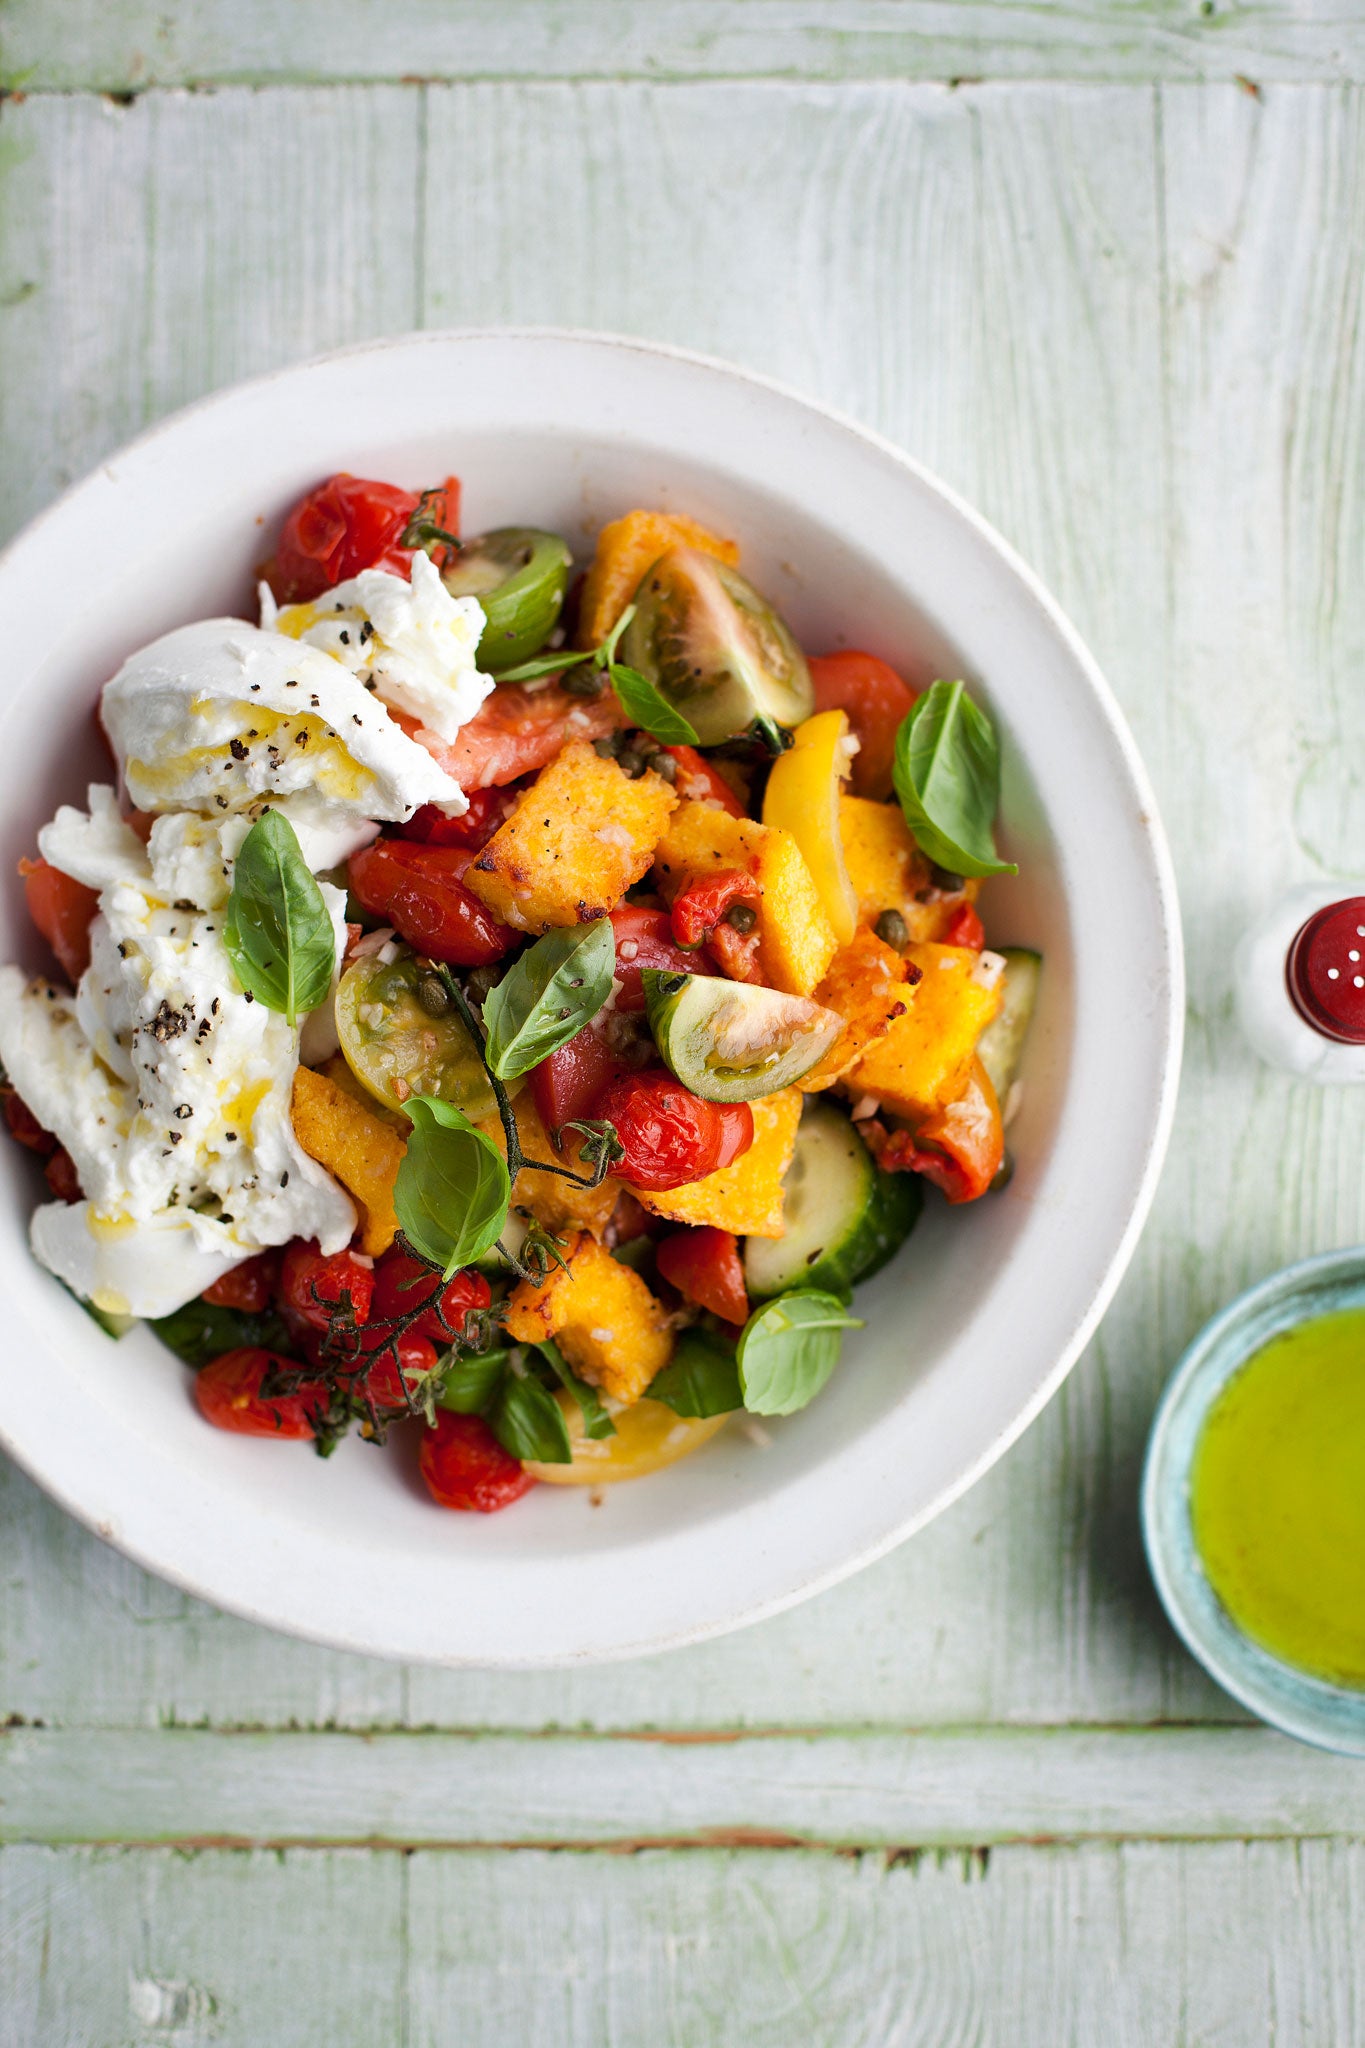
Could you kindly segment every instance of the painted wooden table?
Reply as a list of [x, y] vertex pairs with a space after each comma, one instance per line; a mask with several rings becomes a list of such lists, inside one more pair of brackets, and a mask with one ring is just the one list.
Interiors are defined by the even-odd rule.
[[1230, 1293], [1292, 1257], [1365, 1237], [1365, 1091], [1315, 1092], [1257, 1068], [1232, 1024], [1228, 954], [1241, 923], [1286, 881], [1365, 867], [1365, 24], [1354, 0], [1074, 0], [1064, 6], [945, 0], [0, 0], [0, 522], [8, 533], [149, 419], [228, 380], [336, 343], [425, 324], [566, 322], [678, 340], [778, 374], [880, 427], [982, 506], [1056, 590], [1112, 677], [1155, 779], [1181, 878], [1192, 996], [1177, 1134], [1150, 1228], [1103, 1331], [1056, 1401], [1002, 1465], [929, 1531], [853, 1583], [760, 1629], [670, 1658], [566, 1675], [450, 1674], [335, 1655], [228, 1620], [148, 1578], [67, 1520], [12, 1468], [0, 1473], [0, 2042], [3, 2048], [444, 2044], [890, 2048], [890, 2044], [1346, 2044], [1365, 2041], [1365, 1772], [1255, 1729], [1183, 1656], [1158, 1611], [1141, 1559], [1134, 1491], [1154, 1398], [1186, 1339]]

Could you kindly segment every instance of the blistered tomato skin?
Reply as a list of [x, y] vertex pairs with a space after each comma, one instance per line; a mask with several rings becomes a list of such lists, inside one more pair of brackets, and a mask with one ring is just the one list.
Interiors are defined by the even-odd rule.
[[983, 950], [985, 943], [985, 930], [981, 919], [973, 904], [964, 903], [955, 912], [943, 932], [940, 943], [967, 948], [978, 951]]
[[497, 831], [516, 804], [516, 794], [500, 786], [468, 791], [468, 811], [459, 817], [447, 817], [436, 805], [424, 805], [400, 828], [400, 839], [431, 845], [460, 847], [478, 852]]
[[294, 1241], [285, 1251], [280, 1274], [280, 1304], [288, 1318], [310, 1330], [325, 1332], [335, 1314], [348, 1302], [352, 1319], [359, 1325], [369, 1321], [374, 1287], [374, 1273], [371, 1266], [350, 1250], [324, 1257], [315, 1242]]
[[662, 1239], [655, 1252], [659, 1273], [686, 1298], [734, 1325], [744, 1324], [749, 1314], [749, 1303], [735, 1234], [710, 1225], [679, 1230]]
[[221, 1354], [198, 1372], [193, 1394], [203, 1416], [215, 1426], [234, 1433], [289, 1440], [304, 1440], [313, 1436], [311, 1418], [325, 1410], [329, 1402], [326, 1387], [305, 1383], [291, 1394], [265, 1399], [260, 1392], [262, 1381], [269, 1373], [298, 1371], [296, 1362], [252, 1346]]
[[497, 1512], [524, 1496], [537, 1482], [504, 1450], [481, 1417], [439, 1410], [435, 1427], [424, 1432], [419, 1457], [420, 1473], [435, 1502], [447, 1508], [484, 1513]]
[[721, 1106], [701, 1100], [661, 1069], [619, 1078], [606, 1088], [594, 1106], [593, 1117], [611, 1122], [624, 1148], [624, 1156], [611, 1171], [628, 1184], [655, 1193], [691, 1184], [737, 1159], [753, 1142], [753, 1119], [747, 1104]]
[[714, 974], [714, 967], [708, 959], [678, 944], [668, 912], [623, 903], [611, 913], [616, 945], [615, 977], [620, 984], [615, 1006], [619, 1013], [641, 1013], [647, 1008], [641, 976], [643, 969], [698, 974]]
[[[275, 598], [282, 603], [306, 602], [366, 569], [377, 568], [407, 578], [414, 550], [398, 544], [420, 502], [419, 495], [385, 483], [338, 472], [301, 500], [287, 517], [268, 576]], [[433, 523], [453, 532], [458, 516], [458, 482], [448, 479], [444, 490], [430, 494], [427, 507]]]
[[497, 921], [463, 884], [463, 876], [474, 856], [473, 848], [427, 844], [397, 839], [380, 839], [351, 857], [348, 870], [351, 890], [365, 911], [391, 925], [407, 943], [430, 957], [456, 966], [490, 965], [516, 943], [519, 935]]
[[34, 924], [47, 941], [73, 988], [90, 961], [89, 927], [98, 909], [98, 893], [40, 859], [20, 861], [19, 872], [24, 877], [27, 909]]
[[[404, 1415], [410, 1412], [406, 1387], [411, 1387], [421, 1376], [434, 1370], [437, 1362], [436, 1349], [430, 1338], [410, 1331], [397, 1340], [398, 1358], [396, 1363], [392, 1349], [380, 1349], [386, 1342], [384, 1331], [370, 1328], [363, 1333], [361, 1343], [361, 1367], [351, 1384], [355, 1394], [370, 1401], [376, 1409], [389, 1415]], [[377, 1353], [365, 1370], [364, 1358], [366, 1353]]]
[[426, 1301], [430, 1305], [421, 1319], [411, 1326], [416, 1334], [445, 1345], [464, 1333], [465, 1318], [470, 1311], [488, 1307], [491, 1297], [487, 1279], [477, 1271], [460, 1271], [444, 1286], [439, 1273], [396, 1245], [382, 1256], [374, 1270], [369, 1321], [373, 1324], [392, 1324], [405, 1318]]
[[278, 1282], [280, 1259], [278, 1252], [267, 1251], [247, 1260], [204, 1290], [202, 1299], [211, 1305], [249, 1313], [259, 1313], [267, 1308], [275, 1293]]

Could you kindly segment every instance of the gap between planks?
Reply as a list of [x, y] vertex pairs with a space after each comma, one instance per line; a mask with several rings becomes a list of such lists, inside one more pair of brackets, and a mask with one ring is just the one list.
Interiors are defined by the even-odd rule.
[[0, 1740], [0, 1842], [203, 1847], [529, 1848], [790, 1847], [889, 1852], [1024, 1842], [1365, 1837], [1365, 1775], [1356, 1762], [1313, 1751], [1261, 1728], [1193, 1728], [1145, 1730], [991, 1729], [902, 1734], [764, 1735], [704, 1743], [572, 1735], [547, 1736], [10, 1729]]

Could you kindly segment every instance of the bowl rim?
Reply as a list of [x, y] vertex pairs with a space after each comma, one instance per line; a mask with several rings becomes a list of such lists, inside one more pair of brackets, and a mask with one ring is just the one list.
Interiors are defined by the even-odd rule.
[[[248, 1595], [235, 1598], [119, 1531], [115, 1546], [146, 1569], [193, 1595], [246, 1619], [343, 1650], [446, 1665], [512, 1669], [570, 1668], [579, 1663], [618, 1661], [704, 1641], [776, 1615], [834, 1586], [882, 1558], [962, 1497], [1027, 1429], [1061, 1386], [1106, 1313], [1131, 1260], [1153, 1201], [1174, 1123], [1184, 1038], [1185, 972], [1179, 901], [1174, 868], [1151, 781], [1120, 706], [1097, 661], [1059, 603], [1008, 540], [953, 487], [883, 434], [790, 383], [702, 351], [607, 330], [521, 323], [511, 325], [426, 328], [387, 334], [316, 353], [216, 388], [163, 416], [104, 456], [39, 512], [0, 551], [0, 576], [6, 575], [72, 502], [115, 469], [218, 407], [351, 359], [425, 346], [535, 344], [590, 346], [672, 361], [766, 394], [851, 436], [935, 500], [1001, 563], [1073, 661], [1139, 803], [1137, 833], [1155, 894], [1155, 924], [1161, 938], [1162, 995], [1153, 1005], [1152, 1037], [1159, 1050], [1157, 1101], [1124, 1221], [1085, 1308], [1030, 1396], [962, 1471], [872, 1539], [776, 1592], [750, 1597], [704, 1620], [675, 1623], [605, 1647], [494, 1657], [436, 1650], [428, 1655], [376, 1645], [362, 1626], [308, 1625], [263, 1612]], [[89, 1502], [28, 1464], [0, 1411], [0, 1446], [67, 1512], [106, 1542], [111, 1534]]]
[[[1193, 1453], [1213, 1402], [1234, 1377], [1278, 1334], [1341, 1308], [1365, 1305], [1365, 1244], [1312, 1255], [1278, 1269], [1239, 1293], [1204, 1325], [1186, 1348], [1162, 1391], [1149, 1432], [1140, 1488], [1140, 1518], [1148, 1567], [1169, 1622], [1194, 1658], [1230, 1696], [1276, 1730], [1313, 1747], [1342, 1755], [1365, 1757], [1365, 1689], [1343, 1686], [1292, 1665], [1260, 1645], [1237, 1624], [1219, 1600], [1203, 1570], [1189, 1518], [1189, 1478]], [[1277, 1306], [1291, 1312], [1266, 1322]], [[1172, 1441], [1178, 1428], [1184, 1440], [1179, 1447]]]

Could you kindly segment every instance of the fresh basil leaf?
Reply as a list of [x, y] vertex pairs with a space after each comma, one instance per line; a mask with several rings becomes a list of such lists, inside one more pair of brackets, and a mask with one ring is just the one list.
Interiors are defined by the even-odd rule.
[[498, 1238], [505, 1224], [510, 1198], [510, 1182], [506, 1162], [498, 1147], [453, 1104], [436, 1097], [414, 1095], [403, 1105], [413, 1124], [394, 1187], [394, 1206], [402, 1232], [417, 1254], [443, 1270], [446, 1278], [482, 1256]]
[[610, 681], [623, 708], [634, 724], [665, 744], [696, 744], [699, 736], [692, 724], [672, 706], [653, 683], [637, 670], [623, 664], [612, 663], [609, 670]]
[[486, 1421], [501, 1445], [515, 1458], [546, 1463], [571, 1463], [572, 1453], [566, 1420], [553, 1394], [536, 1379], [507, 1372], [487, 1412]]
[[554, 1343], [549, 1340], [543, 1340], [535, 1347], [548, 1362], [561, 1385], [573, 1396], [582, 1416], [585, 1436], [594, 1440], [603, 1440], [616, 1434], [614, 1422], [601, 1402], [595, 1389], [575, 1375]]
[[323, 896], [304, 859], [294, 828], [277, 810], [267, 810], [251, 828], [238, 851], [223, 933], [224, 944], [243, 991], [295, 1024], [299, 1016], [317, 1009], [328, 995], [336, 963], [336, 933]]
[[594, 650], [578, 651], [565, 649], [551, 655], [535, 657], [502, 672], [497, 677], [497, 683], [526, 683], [559, 673], [593, 658]]
[[601, 1008], [611, 991], [615, 959], [615, 939], [610, 919], [603, 917], [587, 924], [551, 930], [528, 949], [489, 994], [483, 1007], [487, 1039], [485, 1055], [490, 1071], [502, 1081], [516, 1079], [568, 1042]]
[[737, 1350], [738, 1377], [746, 1410], [763, 1415], [787, 1415], [803, 1408], [819, 1393], [831, 1375], [839, 1357], [842, 1330], [861, 1326], [861, 1319], [849, 1317], [844, 1302], [832, 1293], [813, 1290], [796, 1290], [777, 1296], [753, 1313], [741, 1334]]
[[902, 722], [897, 735], [893, 775], [896, 793], [908, 825], [921, 849], [934, 864], [959, 875], [979, 877], [1018, 871], [1016, 865], [997, 858], [992, 829], [999, 800], [1000, 762], [998, 742], [990, 718], [973, 702], [962, 682], [938, 680], [918, 700]]
[[709, 1417], [731, 1412], [745, 1406], [734, 1352], [698, 1330], [688, 1330], [681, 1335], [672, 1358], [646, 1389], [647, 1398], [660, 1401], [682, 1417]]
[[504, 1347], [481, 1353], [462, 1354], [454, 1359], [446, 1372], [440, 1392], [436, 1397], [436, 1405], [460, 1413], [483, 1414], [496, 1394], [509, 1361], [510, 1351]]
[[243, 1347], [257, 1347], [288, 1355], [293, 1343], [281, 1319], [272, 1311], [253, 1313], [213, 1305], [198, 1297], [170, 1314], [150, 1320], [150, 1325], [162, 1342], [185, 1363], [199, 1368], [223, 1353]]

